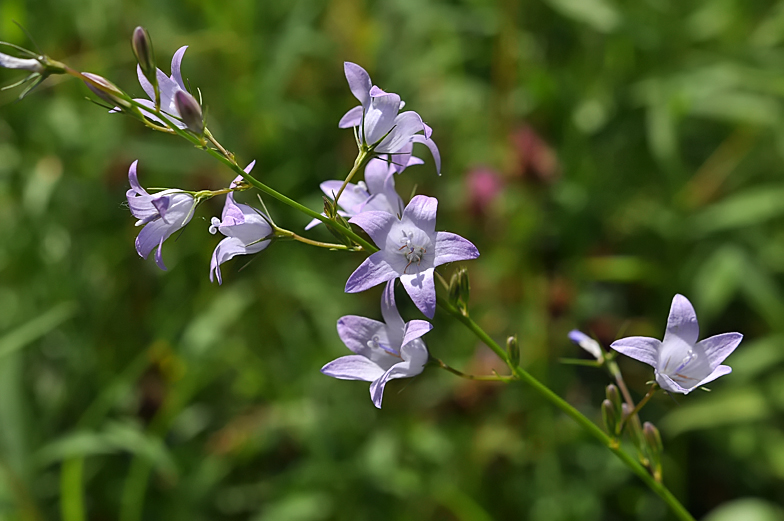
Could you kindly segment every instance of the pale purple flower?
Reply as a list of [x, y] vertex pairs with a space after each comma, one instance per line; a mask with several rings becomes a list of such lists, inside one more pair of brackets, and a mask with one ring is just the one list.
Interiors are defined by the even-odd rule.
[[389, 281], [382, 296], [381, 309], [384, 323], [358, 316], [345, 316], [339, 319], [337, 325], [338, 334], [346, 346], [355, 354], [338, 358], [322, 367], [321, 372], [326, 375], [345, 380], [360, 380], [372, 382], [370, 389], [371, 398], [376, 408], [381, 408], [383, 393], [386, 383], [392, 379], [412, 377], [421, 373], [429, 358], [427, 349], [420, 337], [432, 329], [432, 324], [423, 320], [413, 320], [405, 323], [396, 308], [394, 294], [394, 281]]
[[598, 342], [584, 333], [578, 330], [573, 330], [568, 333], [569, 339], [574, 343], [579, 346], [593, 356], [598, 361], [602, 361], [604, 356], [604, 351]]
[[351, 91], [361, 104], [349, 110], [341, 119], [339, 123], [340, 128], [358, 127], [359, 138], [363, 145], [371, 148], [375, 154], [390, 154], [397, 167], [398, 174], [405, 168], [413, 143], [423, 143], [431, 150], [437, 170], [440, 176], [441, 162], [439, 150], [431, 138], [432, 130], [415, 111], [398, 112], [405, 106], [397, 94], [385, 92], [378, 87], [373, 85], [367, 72], [359, 65], [349, 62], [344, 62], [344, 70]]
[[427, 317], [432, 318], [435, 312], [436, 300], [434, 277], [434, 267], [450, 262], [473, 259], [479, 256], [477, 248], [469, 241], [453, 233], [435, 231], [436, 214], [438, 202], [435, 198], [419, 195], [411, 200], [404, 210], [401, 219], [387, 212], [371, 211], [357, 214], [348, 221], [364, 229], [380, 249], [369, 257], [351, 274], [344, 290], [349, 293], [355, 293], [394, 279], [399, 278], [415, 304]]
[[[273, 234], [272, 228], [266, 217], [258, 210], [248, 205], [235, 202], [233, 191], [227, 195], [221, 219], [213, 216], [209, 230], [213, 235], [219, 231], [226, 236], [216, 247], [213, 253], [210, 266], [210, 281], [217, 277], [218, 283], [222, 283], [220, 265], [238, 255], [245, 255], [258, 253], [267, 247], [270, 243], [270, 238]], [[244, 170], [246, 174], [250, 172], [255, 164], [254, 160]], [[242, 176], [238, 176], [232, 183], [232, 188], [242, 180]]]
[[688, 299], [678, 293], [673, 299], [663, 341], [647, 337], [630, 337], [616, 340], [610, 347], [624, 354], [654, 367], [656, 382], [664, 389], [671, 392], [687, 394], [696, 388], [731, 372], [731, 367], [720, 364], [732, 353], [742, 340], [743, 335], [739, 333], [726, 333], [713, 336], [698, 342], [699, 328], [695, 311]]
[[150, 195], [139, 183], [137, 177], [137, 167], [138, 161], [134, 161], [129, 168], [129, 179], [131, 187], [126, 193], [127, 199], [132, 215], [138, 219], [136, 226], [145, 225], [135, 240], [136, 250], [142, 258], [147, 258], [153, 249], [157, 248], [155, 259], [156, 263], [162, 270], [166, 270], [162, 257], [162, 243], [175, 232], [185, 226], [192, 218], [196, 202], [195, 198], [190, 194], [178, 189], [169, 189]]
[[46, 68], [39, 60], [30, 58], [28, 59], [19, 58], [2, 53], [0, 53], [0, 67], [12, 69], [26, 70], [35, 73], [43, 73]]
[[[338, 203], [341, 208], [338, 212], [341, 216], [348, 218], [365, 211], [384, 211], [398, 216], [402, 215], [404, 207], [402, 200], [395, 190], [395, 183], [394, 178], [395, 166], [381, 159], [373, 158], [368, 163], [365, 169], [364, 180], [357, 183], [349, 183], [341, 195]], [[331, 180], [321, 183], [320, 188], [331, 200], [337, 194], [344, 182], [339, 180]], [[321, 223], [320, 219], [314, 219], [305, 227], [306, 231]], [[411, 156], [407, 165], [420, 164], [421, 159]]]
[[[183, 46], [177, 50], [173, 56], [171, 64], [171, 76], [167, 76], [160, 69], [156, 69], [160, 96], [160, 110], [173, 117], [171, 121], [179, 128], [186, 129], [186, 124], [181, 120], [181, 116], [175, 101], [175, 96], [178, 91], [187, 91], [181, 75], [181, 63], [188, 46]], [[140, 85], [150, 99], [137, 98], [133, 100], [140, 104], [151, 109], [155, 108], [155, 93], [153, 85], [145, 76], [140, 66], [137, 63], [137, 74]], [[164, 125], [166, 124], [156, 116], [147, 111], [140, 109], [143, 114], [150, 119]]]

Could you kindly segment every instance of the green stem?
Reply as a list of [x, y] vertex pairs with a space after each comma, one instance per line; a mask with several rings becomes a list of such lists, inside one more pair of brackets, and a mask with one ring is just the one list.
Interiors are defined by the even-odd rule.
[[678, 518], [683, 521], [696, 521], [693, 517], [671, 492], [661, 483], [655, 480], [653, 476], [633, 457], [623, 450], [617, 440], [611, 438], [605, 432], [579, 411], [518, 365], [509, 363], [507, 352], [498, 344], [479, 326], [470, 318], [462, 314], [442, 298], [438, 296], [438, 304], [446, 311], [469, 329], [504, 361], [509, 364], [514, 376], [518, 379], [525, 382], [552, 404], [569, 416], [616, 455], [629, 469], [640, 477], [671, 509]]
[[462, 372], [448, 365], [438, 358], [431, 357], [430, 360], [435, 363], [441, 368], [462, 378], [477, 381], [499, 381], [508, 383], [516, 378], [513, 376], [504, 376], [496, 374], [494, 375], [473, 375]]
[[654, 383], [644, 397], [630, 413], [622, 419], [618, 426], [618, 432], [619, 434], [623, 432], [623, 429], [627, 419], [631, 418], [638, 414], [639, 412], [655, 393], [658, 388], [658, 384]]
[[82, 457], [73, 457], [62, 462], [60, 489], [61, 495], [60, 500], [61, 516], [64, 521], [84, 521], [85, 517], [82, 480], [83, 482], [83, 469], [85, 459]]
[[348, 246], [342, 244], [330, 243], [312, 240], [301, 236], [291, 231], [278, 228], [277, 232], [281, 238], [289, 238], [309, 245], [334, 250], [349, 250]]
[[335, 205], [337, 206], [340, 197], [348, 184], [356, 173], [363, 165], [369, 157], [368, 151], [362, 148], [359, 153], [356, 159], [352, 168], [348, 174], [341, 187], [337, 193], [334, 198]]

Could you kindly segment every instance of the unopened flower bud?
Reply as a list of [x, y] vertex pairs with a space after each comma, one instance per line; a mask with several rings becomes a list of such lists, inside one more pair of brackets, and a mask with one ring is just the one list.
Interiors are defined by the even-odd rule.
[[92, 73], [84, 72], [81, 74], [88, 79], [84, 82], [90, 90], [103, 100], [113, 105], [118, 105], [125, 108], [129, 108], [132, 106], [125, 98], [125, 94], [118, 87], [108, 80], [98, 75]]
[[203, 114], [200, 106], [193, 96], [182, 90], [178, 90], [175, 94], [174, 99], [177, 110], [183, 122], [190, 131], [196, 134], [201, 135], [204, 131], [204, 127]]
[[622, 417], [626, 419], [624, 424], [629, 433], [630, 438], [642, 460], [646, 453], [645, 448], [645, 440], [642, 431], [642, 427], [639, 418], [636, 414], [630, 415], [633, 409], [626, 403], [622, 403]]
[[651, 470], [656, 480], [661, 481], [662, 470], [661, 463], [661, 456], [663, 452], [663, 446], [660, 433], [656, 427], [651, 422], [645, 422], [643, 426], [643, 436], [645, 440]]
[[607, 399], [604, 399], [601, 406], [602, 417], [605, 427], [608, 433], [612, 436], [616, 436], [616, 430], [618, 423], [618, 418], [615, 412], [615, 409], [611, 401]]
[[450, 280], [448, 295], [449, 301], [451, 304], [461, 310], [464, 314], [467, 313], [467, 306], [470, 295], [470, 285], [468, 271], [466, 268], [461, 268], [456, 272], [455, 272]]
[[507, 337], [506, 346], [510, 364], [514, 366], [519, 365], [520, 357], [520, 350], [517, 335]]
[[613, 405], [614, 410], [617, 416], [621, 418], [622, 412], [622, 402], [620, 394], [618, 388], [613, 384], [609, 384], [606, 388], [606, 397]]
[[156, 66], [152, 43], [148, 32], [142, 26], [137, 26], [133, 33], [131, 42], [133, 52], [145, 77], [152, 83], [156, 83]]
[[604, 357], [604, 352], [598, 342], [587, 335], [578, 330], [573, 330], [569, 332], [568, 336], [570, 340], [592, 355], [599, 362], [603, 361]]
[[12, 56], [2, 53], [0, 53], [0, 67], [14, 69], [26, 70], [35, 73], [44, 73], [45, 68], [37, 59], [31, 58], [25, 59]]

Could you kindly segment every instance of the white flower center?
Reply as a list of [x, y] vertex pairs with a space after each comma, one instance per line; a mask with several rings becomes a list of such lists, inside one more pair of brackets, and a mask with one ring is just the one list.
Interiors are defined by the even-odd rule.
[[211, 222], [211, 224], [209, 228], [209, 233], [214, 235], [216, 234], [221, 223], [221, 220], [216, 217], [212, 217]]
[[690, 348], [677, 367], [672, 372], [668, 371], [670, 364], [669, 358], [666, 365], [665, 364], [664, 373], [666, 374], [681, 386], [685, 388], [693, 387], [696, 383], [702, 379], [689, 375], [694, 372], [693, 369], [700, 369], [699, 358], [699, 354]]
[[404, 270], [404, 274], [411, 264], [415, 264], [419, 265], [426, 252], [426, 248], [424, 246], [416, 244], [414, 241], [414, 235], [411, 231], [407, 232], [403, 230], [402, 233], [402, 238], [400, 242], [401, 246], [398, 251], [402, 253], [408, 262]]
[[374, 335], [367, 343], [367, 346], [371, 349], [381, 349], [386, 352], [396, 357], [401, 358], [401, 356], [399, 352], [393, 348], [385, 345], [380, 342], [380, 338], [378, 335]]

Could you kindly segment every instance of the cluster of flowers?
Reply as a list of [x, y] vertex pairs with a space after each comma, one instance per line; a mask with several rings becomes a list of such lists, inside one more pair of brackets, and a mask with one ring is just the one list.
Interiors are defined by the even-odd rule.
[[[472, 243], [456, 234], [436, 231], [437, 198], [416, 195], [406, 206], [395, 190], [394, 176], [422, 160], [412, 155], [414, 142], [425, 144], [431, 151], [440, 175], [440, 154], [431, 137], [432, 131], [415, 111], [399, 112], [404, 105], [398, 95], [385, 92], [373, 85], [367, 72], [355, 63], [345, 63], [345, 72], [350, 88], [360, 105], [348, 111], [339, 123], [340, 128], [354, 128], [361, 149], [370, 150], [374, 156], [366, 165], [364, 180], [354, 184], [336, 180], [323, 182], [320, 189], [330, 198], [338, 194], [339, 214], [364, 230], [380, 250], [367, 258], [350, 276], [344, 289], [347, 293], [356, 293], [386, 282], [381, 308], [385, 323], [361, 317], [347, 316], [338, 320], [338, 332], [345, 345], [356, 354], [337, 359], [322, 368], [322, 373], [338, 378], [370, 381], [372, 402], [380, 408], [385, 384], [390, 379], [413, 376], [421, 373], [429, 357], [421, 337], [433, 327], [423, 319], [404, 323], [395, 306], [393, 282], [398, 279], [417, 307], [430, 319], [434, 316], [436, 306], [435, 267], [446, 263], [477, 258], [480, 254]], [[151, 195], [138, 182], [136, 160], [129, 169], [130, 188], [127, 193], [128, 204], [138, 226], [144, 225], [136, 240], [136, 251], [145, 259], [156, 248], [155, 261], [161, 269], [166, 269], [162, 256], [162, 246], [166, 239], [190, 222], [201, 194], [171, 188]], [[214, 249], [210, 267], [210, 279], [222, 282], [220, 265], [238, 255], [255, 254], [266, 248], [276, 236], [276, 227], [268, 215], [256, 208], [235, 201], [234, 191], [244, 186], [242, 176], [238, 176], [229, 188], [221, 218], [212, 217], [209, 232], [227, 236]], [[183, 120], [176, 101], [178, 93], [185, 91], [180, 69], [185, 46], [173, 56], [170, 78], [157, 69], [161, 109], [175, 120]], [[151, 100], [136, 100], [141, 104], [152, 107], [156, 94], [139, 66], [138, 79]], [[321, 221], [314, 219], [305, 229], [310, 229]], [[244, 171], [250, 174], [252, 162]]]

